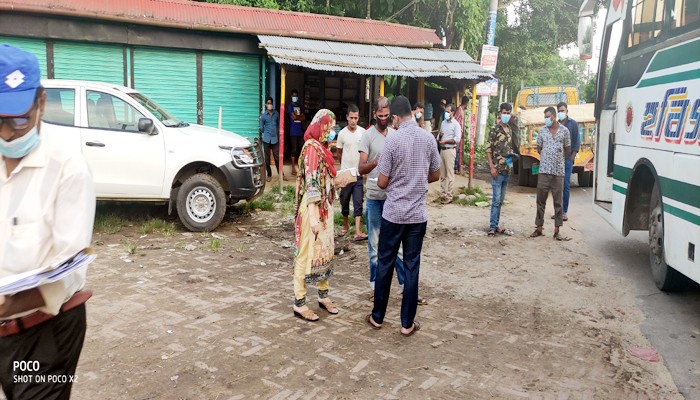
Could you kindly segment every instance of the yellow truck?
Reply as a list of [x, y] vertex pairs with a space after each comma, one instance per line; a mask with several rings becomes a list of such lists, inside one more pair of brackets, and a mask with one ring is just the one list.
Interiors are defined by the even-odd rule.
[[517, 94], [514, 105], [514, 110], [529, 109], [540, 107], [555, 106], [561, 102], [566, 102], [568, 105], [579, 104], [579, 96], [577, 88], [571, 85], [553, 85], [549, 86], [524, 87]]
[[[518, 118], [520, 146], [520, 157], [517, 168], [519, 185], [536, 187], [540, 156], [537, 150], [537, 136], [540, 130], [544, 125], [544, 111], [547, 107], [540, 107], [518, 111]], [[594, 156], [593, 151], [596, 126], [594, 112], [594, 104], [588, 103], [586, 104], [572, 104], [568, 106], [568, 116], [578, 122], [581, 146], [574, 163], [573, 172], [577, 174], [579, 187], [593, 187]]]

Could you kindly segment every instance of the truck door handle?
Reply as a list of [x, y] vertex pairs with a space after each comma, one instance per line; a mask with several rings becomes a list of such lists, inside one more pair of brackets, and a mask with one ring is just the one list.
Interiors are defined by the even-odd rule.
[[98, 142], [86, 142], [87, 147], [88, 146], [95, 147], [105, 147], [105, 144]]

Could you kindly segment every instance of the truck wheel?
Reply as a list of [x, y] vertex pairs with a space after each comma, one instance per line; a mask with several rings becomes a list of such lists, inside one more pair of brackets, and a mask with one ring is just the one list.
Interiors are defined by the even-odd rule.
[[660, 290], [670, 292], [682, 291], [688, 287], [689, 279], [665, 263], [664, 242], [664, 220], [662, 200], [659, 191], [658, 181], [654, 186], [651, 196], [649, 222], [649, 256], [652, 276], [656, 285]]
[[528, 186], [531, 187], [537, 187], [538, 183], [538, 174], [532, 174], [530, 169], [528, 182]]
[[592, 187], [593, 185], [593, 172], [591, 171], [585, 171], [577, 173], [579, 187]]
[[212, 231], [219, 226], [225, 216], [226, 208], [226, 204], [225, 193], [220, 183], [213, 177], [207, 174], [196, 174], [186, 179], [179, 190], [177, 197], [177, 211], [179, 217], [184, 226], [191, 231], [199, 232], [204, 231]]
[[529, 181], [530, 169], [523, 168], [522, 163], [522, 161], [519, 162], [518, 173], [518, 185], [521, 186], [528, 186]]

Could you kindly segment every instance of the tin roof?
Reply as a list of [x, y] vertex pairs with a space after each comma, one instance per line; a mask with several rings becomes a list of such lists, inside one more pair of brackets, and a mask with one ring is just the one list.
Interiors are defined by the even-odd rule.
[[371, 44], [390, 44], [409, 47], [431, 47], [442, 44], [434, 30], [372, 20], [256, 8], [190, 1], [175, 0], [4, 0], [0, 2], [0, 10], [89, 18], [126, 23], [154, 25], [184, 29], [217, 31], [255, 35], [259, 34], [308, 38]]
[[277, 63], [298, 66], [316, 70], [346, 72], [350, 72], [362, 75], [389, 75], [415, 77], [443, 77], [468, 80], [486, 80], [492, 78], [492, 74], [484, 69], [463, 51], [439, 49], [413, 48], [394, 46], [374, 45], [262, 35], [258, 35], [260, 44]]

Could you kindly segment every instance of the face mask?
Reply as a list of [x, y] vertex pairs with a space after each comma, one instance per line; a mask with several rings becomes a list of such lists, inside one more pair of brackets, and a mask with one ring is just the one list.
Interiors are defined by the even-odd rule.
[[327, 138], [328, 143], [329, 142], [334, 140], [336, 136], [336, 134], [335, 130], [332, 130], [329, 134]]
[[565, 120], [567, 118], [567, 114], [564, 112], [558, 112], [557, 117], [558, 120], [561, 121]]
[[31, 130], [21, 137], [10, 142], [8, 142], [0, 138], [0, 153], [7, 158], [18, 159], [24, 157], [32, 151], [38, 146], [40, 141], [39, 138], [37, 125], [39, 118], [39, 114], [37, 110], [37, 115], [34, 126]]
[[509, 123], [511, 115], [509, 114], [503, 114], [500, 116], [502, 123], [507, 124]]
[[552, 123], [553, 125], [553, 120], [552, 122], [551, 118], [545, 118], [545, 119], [544, 123], [546, 127], [551, 127]]
[[445, 111], [444, 114], [444, 119], [448, 121], [451, 119], [451, 116], [449, 112]]
[[377, 122], [377, 127], [378, 127], [380, 131], [382, 131], [386, 130], [389, 124], [389, 118], [385, 118], [387, 119], [378, 119]]
[[266, 106], [267, 110], [271, 110], [273, 109], [273, 105], [271, 104], [267, 104]]
[[293, 96], [292, 98], [292, 102], [296, 103], [297, 101], [298, 103], [298, 98], [297, 96]]
[[420, 120], [422, 118], [422, 114], [421, 112], [417, 112], [415, 116], [417, 120]]

